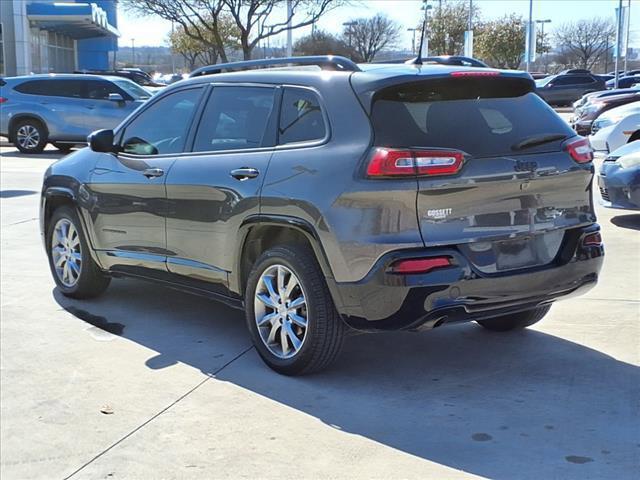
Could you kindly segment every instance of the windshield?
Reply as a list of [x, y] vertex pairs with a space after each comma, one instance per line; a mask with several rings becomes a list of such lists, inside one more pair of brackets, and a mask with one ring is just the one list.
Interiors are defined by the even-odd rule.
[[117, 80], [114, 80], [114, 83], [121, 88], [126, 92], [135, 100], [145, 100], [151, 98], [151, 93], [135, 83], [129, 80], [125, 79], [121, 79]]
[[628, 115], [640, 112], [640, 101], [637, 100], [631, 103], [614, 108], [602, 114], [600, 118], [610, 118], [619, 117], [621, 118]]
[[554, 79], [558, 76], [554, 75], [541, 79], [535, 80], [535, 82], [537, 87], [544, 87]]

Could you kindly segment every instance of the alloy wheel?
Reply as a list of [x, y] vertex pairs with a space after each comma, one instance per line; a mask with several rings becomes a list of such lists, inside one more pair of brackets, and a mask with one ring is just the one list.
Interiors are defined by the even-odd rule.
[[32, 125], [27, 124], [19, 127], [16, 134], [16, 138], [18, 143], [22, 148], [27, 149], [32, 149], [36, 148], [40, 141], [40, 134], [36, 127]]
[[268, 267], [262, 274], [257, 285], [254, 300], [254, 310], [255, 320], [261, 340], [271, 353], [282, 359], [287, 359], [296, 355], [302, 347], [306, 337], [308, 322], [308, 313], [305, 294], [301, 284], [297, 277], [290, 269], [283, 265], [276, 264]]
[[52, 260], [56, 274], [61, 283], [66, 287], [73, 287], [77, 283], [80, 276], [82, 264], [81, 245], [78, 231], [70, 220], [66, 218], [61, 218], [56, 224], [54, 228], [51, 240], [51, 250]]

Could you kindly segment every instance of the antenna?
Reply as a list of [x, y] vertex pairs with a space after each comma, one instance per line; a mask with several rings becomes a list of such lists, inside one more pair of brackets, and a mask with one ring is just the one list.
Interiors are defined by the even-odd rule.
[[417, 53], [417, 57], [410, 63], [417, 65], [422, 65], [422, 56], [423, 46], [427, 28], [427, 20], [425, 15], [425, 18], [423, 22], [422, 30], [420, 38], [420, 41]]

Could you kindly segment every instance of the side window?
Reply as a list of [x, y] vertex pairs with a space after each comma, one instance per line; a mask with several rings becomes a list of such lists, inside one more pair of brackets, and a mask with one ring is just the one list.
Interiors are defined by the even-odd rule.
[[108, 100], [109, 94], [114, 93], [122, 94], [121, 92], [113, 83], [105, 81], [86, 81], [86, 97], [90, 99], [104, 100]]
[[15, 90], [19, 92], [24, 94], [39, 95], [47, 95], [46, 81], [38, 80], [33, 81], [28, 81], [20, 84], [14, 87]]
[[279, 125], [279, 145], [318, 140], [324, 139], [326, 133], [326, 127], [317, 96], [309, 90], [293, 88], [286, 88], [283, 95]]
[[183, 151], [191, 122], [200, 100], [203, 88], [195, 88], [172, 93], [152, 104], [138, 115], [131, 123], [126, 126], [122, 136], [121, 150], [126, 153], [138, 155], [151, 155], [177, 153]]
[[49, 80], [45, 80], [29, 81], [15, 87], [17, 91], [27, 94], [53, 96], [73, 98], [82, 98], [84, 82], [79, 80], [72, 80], [53, 79]]
[[570, 85], [575, 83], [573, 79], [568, 77], [560, 77], [552, 81], [553, 85], [559, 86], [563, 86]]
[[263, 145], [263, 140], [274, 103], [274, 89], [262, 87], [245, 87], [223, 86], [214, 88], [203, 113], [198, 130], [195, 137], [193, 152], [228, 150], [255, 148]]

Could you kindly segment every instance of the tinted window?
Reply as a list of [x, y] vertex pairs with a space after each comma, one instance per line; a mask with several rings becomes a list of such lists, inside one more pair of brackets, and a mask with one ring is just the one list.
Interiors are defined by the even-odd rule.
[[176, 153], [183, 151], [186, 139], [193, 115], [199, 102], [202, 92], [202, 88], [196, 88], [172, 93], [154, 103], [139, 115], [125, 128], [122, 138], [122, 150], [127, 153], [142, 155], [150, 155]]
[[80, 80], [69, 80], [52, 79], [48, 80], [40, 80], [28, 81], [15, 87], [16, 91], [27, 94], [51, 96], [69, 97], [74, 98], [82, 98], [83, 92], [84, 82]]
[[122, 93], [113, 83], [105, 81], [86, 81], [86, 97], [91, 99], [108, 100], [109, 94], [112, 93], [117, 93], [122, 95]]
[[[376, 145], [392, 147], [427, 147], [460, 149], [476, 157], [513, 154], [512, 146], [521, 141], [536, 135], [556, 134], [573, 135], [569, 126], [535, 94], [523, 92], [516, 86], [509, 88], [509, 82], [502, 83], [493, 79], [487, 81], [486, 89], [482, 87], [482, 79], [477, 78], [447, 86], [445, 81], [422, 82], [389, 89], [377, 95], [373, 105], [372, 114]], [[536, 147], [539, 151], [560, 149], [558, 141]], [[489, 87], [489, 83], [495, 83], [495, 87]]]
[[212, 151], [254, 148], [262, 146], [267, 124], [273, 107], [274, 89], [270, 88], [248, 87], [215, 87], [203, 113], [195, 139], [193, 151]]
[[317, 96], [312, 91], [301, 89], [289, 88], [283, 93], [281, 112], [279, 126], [279, 144], [288, 144], [292, 143], [319, 140], [323, 139], [326, 134], [326, 129], [322, 113]]
[[573, 75], [568, 76], [560, 77], [553, 81], [554, 85], [577, 85], [584, 84], [593, 83], [593, 79], [591, 77], [587, 76]]

